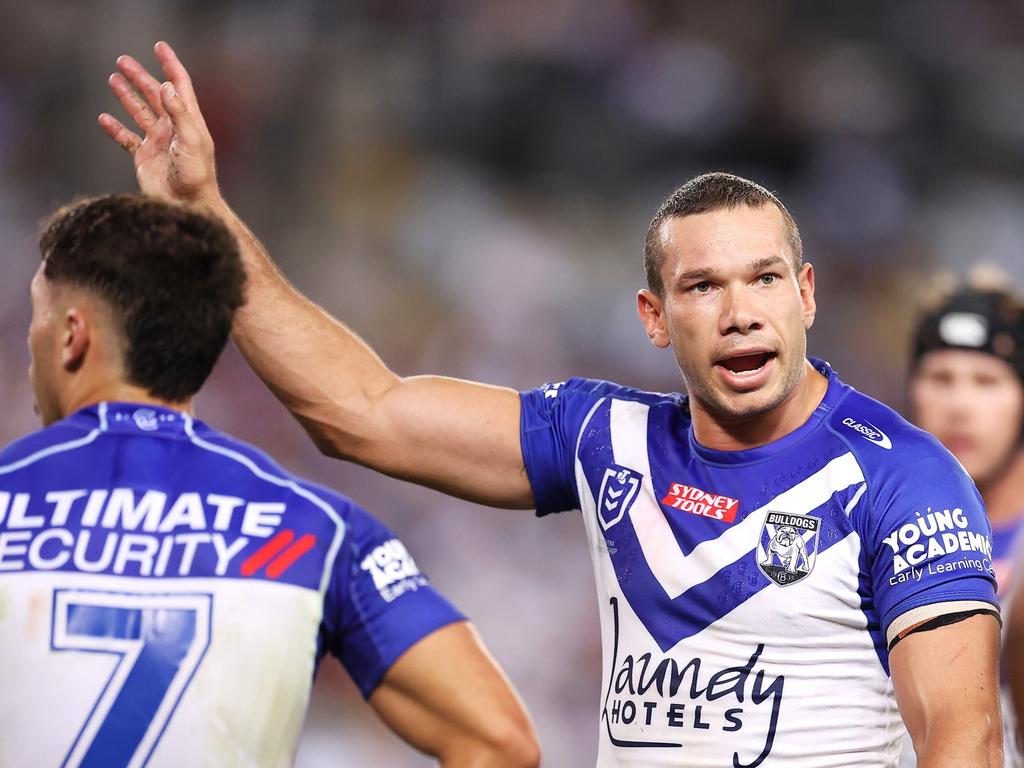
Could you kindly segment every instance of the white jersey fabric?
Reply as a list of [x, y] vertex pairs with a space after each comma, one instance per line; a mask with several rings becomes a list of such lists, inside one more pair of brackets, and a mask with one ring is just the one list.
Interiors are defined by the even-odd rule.
[[953, 457], [935, 441], [884, 406], [844, 385], [826, 364], [813, 361], [830, 382], [824, 400], [805, 425], [772, 444], [746, 451], [712, 451], [695, 442], [685, 397], [640, 392], [604, 382], [572, 380], [523, 394], [522, 439], [524, 457], [540, 514], [581, 508], [594, 566], [601, 615], [604, 666], [598, 766], [677, 766], [689, 768], [895, 768], [899, 756], [902, 725], [888, 671], [888, 644], [911, 625], [952, 611], [997, 611], [992, 571], [990, 530], [976, 489]]
[[371, 694], [399, 655], [430, 633], [463, 617], [429, 585], [403, 546], [388, 529], [343, 496], [290, 475], [262, 453], [178, 412], [128, 403], [102, 403], [0, 450], [0, 766], [14, 768], [196, 768], [283, 768], [292, 764], [316, 664], [329, 652], [342, 662], [365, 697]]

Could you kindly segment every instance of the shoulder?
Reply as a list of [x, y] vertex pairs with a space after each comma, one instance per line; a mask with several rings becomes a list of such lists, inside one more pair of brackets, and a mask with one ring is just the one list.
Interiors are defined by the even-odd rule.
[[39, 458], [64, 449], [70, 449], [94, 436], [89, 430], [71, 420], [65, 420], [24, 436], [12, 442], [0, 450], [0, 469], [35, 458]]
[[915, 426], [890, 407], [849, 387], [846, 396], [839, 402], [829, 420], [829, 429], [845, 444], [858, 460], [870, 485], [877, 487], [899, 483], [905, 489], [924, 485], [962, 488], [973, 487], [973, 483], [958, 461], [935, 437]]
[[339, 492], [291, 473], [260, 448], [216, 430], [200, 422], [195, 422], [193, 429], [193, 444], [214, 456], [218, 456], [226, 465], [247, 476], [254, 482], [264, 483], [277, 488], [290, 495], [340, 518], [345, 521], [357, 507], [354, 502]]
[[663, 406], [677, 408], [686, 402], [686, 397], [677, 393], [661, 393], [645, 391], [603, 380], [580, 378], [571, 378], [564, 381], [546, 383], [542, 387], [521, 393], [523, 398], [534, 405], [551, 409], [558, 408], [568, 408], [576, 410], [583, 406], [593, 406], [604, 400], [615, 400], [639, 403], [651, 407]]

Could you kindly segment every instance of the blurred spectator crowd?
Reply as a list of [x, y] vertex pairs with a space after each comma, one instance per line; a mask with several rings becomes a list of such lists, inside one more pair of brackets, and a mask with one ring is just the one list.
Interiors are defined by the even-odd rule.
[[[37, 264], [35, 231], [39, 218], [74, 195], [133, 189], [130, 164], [94, 125], [97, 112], [117, 107], [104, 82], [118, 53], [129, 52], [151, 65], [154, 40], [169, 39], [190, 68], [217, 145], [222, 187], [299, 287], [366, 337], [399, 373], [443, 373], [524, 388], [576, 374], [663, 391], [681, 386], [671, 356], [651, 349], [635, 316], [634, 293], [642, 285], [641, 248], [650, 215], [672, 187], [701, 171], [725, 168], [777, 190], [802, 228], [806, 259], [817, 266], [819, 312], [809, 351], [830, 360], [847, 382], [895, 406], [903, 405], [909, 325], [920, 292], [938, 271], [994, 261], [1024, 284], [1024, 99], [1024, 5], [984, 0], [886, 2], [597, 0], [437, 0], [171, 2], [167, 0], [0, 2], [0, 354], [3, 443], [36, 427], [26, 375], [27, 284]], [[198, 403], [200, 418], [269, 450], [285, 467], [347, 492], [398, 531], [424, 570], [473, 620], [531, 708], [551, 767], [592, 765], [596, 747], [600, 645], [591, 569], [580, 522], [572, 514], [537, 521], [527, 513], [483, 509], [323, 458], [231, 350]], [[298, 764], [302, 768], [339, 765], [422, 766], [428, 764], [377, 726], [333, 660], [322, 667]]]

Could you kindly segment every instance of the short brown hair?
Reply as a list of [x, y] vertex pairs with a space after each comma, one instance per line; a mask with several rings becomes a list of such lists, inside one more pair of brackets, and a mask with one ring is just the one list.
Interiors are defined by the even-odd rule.
[[723, 172], [711, 172], [691, 179], [671, 193], [660, 206], [649, 225], [644, 248], [644, 265], [649, 289], [660, 296], [664, 289], [661, 276], [664, 255], [659, 243], [660, 227], [668, 219], [745, 206], [760, 208], [768, 204], [774, 204], [783, 216], [787, 226], [789, 242], [794, 254], [794, 270], [798, 271], [802, 263], [802, 243], [798, 227], [787, 209], [776, 196], [761, 185], [738, 176]]
[[110, 195], [78, 200], [57, 210], [44, 224], [39, 243], [45, 277], [52, 282], [71, 285], [91, 291], [110, 307], [125, 339], [124, 360], [129, 382], [147, 389], [153, 396], [175, 403], [193, 396], [206, 380], [227, 341], [236, 311], [244, 302], [245, 274], [235, 239], [222, 222], [186, 207], [136, 195]]

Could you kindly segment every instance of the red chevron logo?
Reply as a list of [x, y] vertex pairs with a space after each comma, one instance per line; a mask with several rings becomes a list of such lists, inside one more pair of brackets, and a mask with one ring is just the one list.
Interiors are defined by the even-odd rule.
[[254, 576], [266, 566], [266, 576], [271, 579], [277, 579], [289, 569], [299, 559], [315, 547], [317, 539], [313, 534], [305, 534], [296, 539], [294, 530], [287, 529], [279, 532], [251, 555], [241, 564], [241, 575], [248, 577]]

